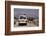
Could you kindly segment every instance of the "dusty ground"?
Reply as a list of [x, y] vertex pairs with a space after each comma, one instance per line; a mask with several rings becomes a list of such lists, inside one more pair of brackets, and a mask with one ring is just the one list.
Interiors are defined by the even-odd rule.
[[[38, 26], [32, 22], [31, 23], [29, 22], [28, 21], [26, 27], [31, 27]], [[16, 22], [17, 23], [13, 26], [17, 27], [21, 27], [17, 25], [19, 25], [19, 24], [17, 20], [15, 20]]]

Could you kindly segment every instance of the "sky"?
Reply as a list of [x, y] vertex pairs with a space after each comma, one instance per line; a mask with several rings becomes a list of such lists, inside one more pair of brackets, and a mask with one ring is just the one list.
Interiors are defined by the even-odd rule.
[[38, 17], [39, 15], [39, 9], [25, 9], [21, 8], [23, 9], [19, 8], [14, 8], [14, 16], [17, 17], [20, 15], [26, 14], [27, 17]]

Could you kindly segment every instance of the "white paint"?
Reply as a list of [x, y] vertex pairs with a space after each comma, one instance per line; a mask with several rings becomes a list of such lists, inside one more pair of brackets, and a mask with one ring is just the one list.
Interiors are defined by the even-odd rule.
[[[16, 5], [11, 5], [11, 31], [22, 31], [33, 30], [42, 30], [42, 7], [40, 6], [28, 6]], [[18, 27], [14, 28], [14, 8], [18, 8], [27, 9], [39, 9], [39, 27]]]

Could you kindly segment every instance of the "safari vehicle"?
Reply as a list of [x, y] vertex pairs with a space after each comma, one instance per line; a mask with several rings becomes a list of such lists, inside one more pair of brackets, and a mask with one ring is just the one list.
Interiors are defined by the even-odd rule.
[[20, 15], [18, 20], [19, 24], [19, 26], [26, 26], [27, 24], [27, 19], [26, 15]]

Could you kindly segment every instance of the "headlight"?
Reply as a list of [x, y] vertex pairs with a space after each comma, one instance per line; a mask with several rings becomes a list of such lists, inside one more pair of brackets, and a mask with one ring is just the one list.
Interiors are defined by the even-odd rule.
[[26, 22], [27, 22], [27, 21], [26, 20]]
[[20, 22], [19, 20], [18, 22]]

